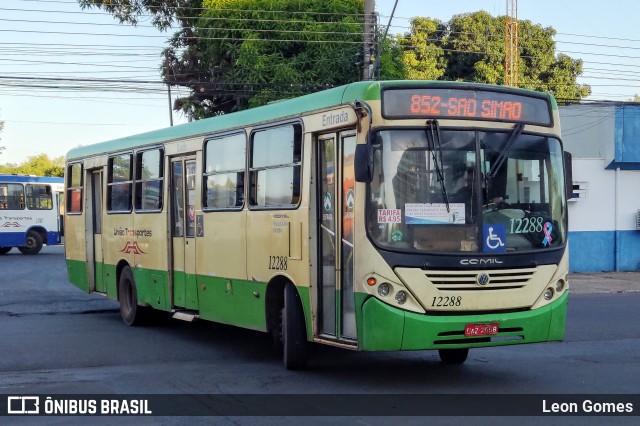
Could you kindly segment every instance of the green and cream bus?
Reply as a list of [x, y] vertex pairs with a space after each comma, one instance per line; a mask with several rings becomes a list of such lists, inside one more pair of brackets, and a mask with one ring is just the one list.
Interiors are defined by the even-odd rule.
[[282, 353], [286, 368], [304, 368], [310, 341], [364, 352], [437, 349], [443, 363], [464, 363], [470, 348], [563, 340], [568, 298], [567, 218], [565, 158], [560, 138], [558, 107], [548, 94], [503, 87], [463, 83], [416, 81], [357, 82], [261, 107], [70, 150], [66, 166], [66, 260], [70, 281], [80, 289], [120, 301], [122, 319], [128, 326], [143, 323], [154, 310], [169, 312], [177, 319], [214, 321], [269, 333]]

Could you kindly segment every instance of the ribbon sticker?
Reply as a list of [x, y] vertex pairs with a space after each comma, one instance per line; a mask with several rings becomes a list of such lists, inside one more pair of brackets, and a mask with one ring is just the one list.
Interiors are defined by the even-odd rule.
[[542, 239], [542, 244], [545, 246], [549, 246], [552, 241], [551, 233], [552, 231], [552, 225], [549, 221], [544, 224], [543, 231], [545, 236], [543, 240]]

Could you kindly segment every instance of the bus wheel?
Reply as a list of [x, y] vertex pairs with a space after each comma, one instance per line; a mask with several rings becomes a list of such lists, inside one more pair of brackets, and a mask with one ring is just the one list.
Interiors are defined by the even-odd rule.
[[138, 306], [137, 301], [136, 287], [131, 270], [127, 265], [121, 273], [118, 285], [118, 298], [120, 305], [120, 311], [124, 323], [129, 326], [136, 326], [142, 324], [144, 315], [144, 307]]
[[463, 348], [461, 349], [441, 349], [438, 351], [442, 363], [452, 365], [456, 365], [463, 364], [466, 360], [468, 355], [469, 349], [467, 348]]
[[13, 247], [0, 247], [0, 255], [3, 255], [9, 252], [12, 248]]
[[286, 368], [290, 370], [294, 370], [305, 369], [307, 362], [307, 339], [304, 313], [300, 298], [293, 284], [287, 284], [284, 291], [284, 306], [282, 312], [282, 330], [283, 352], [283, 361]]
[[28, 231], [26, 238], [26, 242], [25, 246], [18, 247], [19, 251], [23, 254], [28, 255], [34, 255], [40, 252], [43, 245], [43, 240], [41, 236], [38, 232], [34, 231]]

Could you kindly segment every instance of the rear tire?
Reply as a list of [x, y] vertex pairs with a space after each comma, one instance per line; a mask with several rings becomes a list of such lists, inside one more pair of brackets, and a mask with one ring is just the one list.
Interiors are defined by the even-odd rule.
[[454, 365], [458, 365], [463, 364], [466, 360], [468, 355], [469, 349], [467, 348], [460, 349], [440, 349], [439, 354], [442, 364]]
[[34, 255], [40, 252], [43, 245], [43, 240], [41, 236], [38, 232], [32, 230], [27, 232], [26, 240], [25, 242], [25, 246], [18, 247], [19, 251], [23, 254], [28, 255]]
[[136, 288], [132, 273], [130, 267], [125, 266], [121, 273], [118, 285], [118, 299], [120, 303], [120, 312], [124, 323], [129, 326], [136, 326], [140, 325], [144, 322], [146, 315], [146, 310], [144, 307], [138, 306]]
[[13, 247], [0, 247], [0, 255], [3, 255], [9, 252], [12, 248]]
[[302, 304], [298, 293], [293, 284], [287, 284], [284, 291], [284, 306], [282, 312], [282, 328], [283, 360], [284, 366], [289, 370], [298, 370], [306, 368], [308, 358], [306, 324]]

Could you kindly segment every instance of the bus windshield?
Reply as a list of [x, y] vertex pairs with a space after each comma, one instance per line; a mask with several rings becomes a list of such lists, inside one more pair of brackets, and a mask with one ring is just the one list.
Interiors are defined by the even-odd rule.
[[383, 249], [416, 252], [458, 252], [491, 253], [531, 251], [558, 247], [564, 245], [566, 237], [566, 203], [564, 195], [563, 155], [560, 141], [554, 137], [523, 133], [521, 124], [510, 130], [462, 130], [439, 128], [436, 124], [424, 129], [394, 129], [379, 131], [374, 138], [374, 179], [370, 185], [367, 229], [372, 240]]

